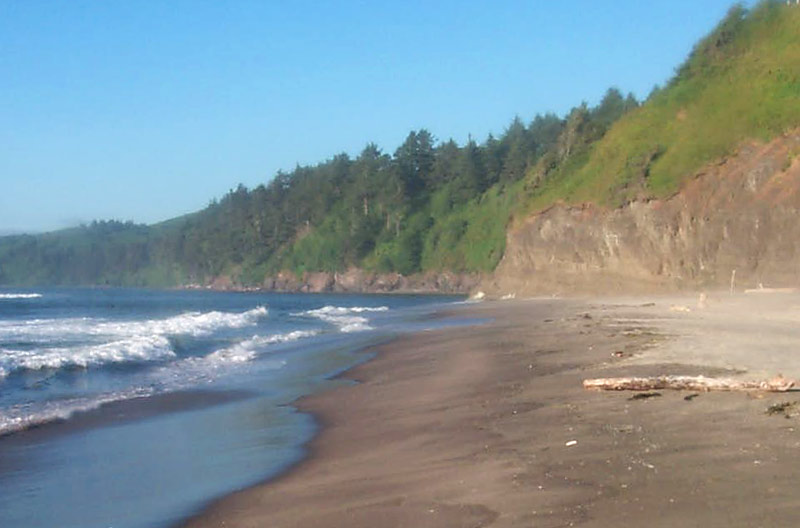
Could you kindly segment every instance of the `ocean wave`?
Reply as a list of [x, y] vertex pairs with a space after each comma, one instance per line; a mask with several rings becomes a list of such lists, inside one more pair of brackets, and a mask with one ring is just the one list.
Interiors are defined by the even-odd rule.
[[87, 336], [96, 337], [127, 338], [146, 335], [180, 335], [203, 336], [224, 328], [240, 328], [256, 324], [258, 320], [268, 314], [267, 307], [260, 306], [244, 312], [234, 313], [214, 311], [208, 312], [190, 312], [162, 319], [155, 319], [139, 321], [111, 321], [95, 318], [37, 319], [22, 321], [0, 321], [0, 341], [14, 340], [35, 343], [47, 343], [75, 337], [82, 338]]
[[111, 402], [151, 396], [156, 392], [152, 387], [139, 387], [118, 392], [108, 393], [95, 396], [49, 401], [42, 403], [28, 403], [15, 405], [8, 408], [0, 410], [0, 436], [6, 435], [51, 422], [70, 419], [75, 413], [91, 411]]
[[[54, 421], [67, 420], [77, 413], [91, 411], [111, 402], [140, 398], [192, 388], [203, 382], [210, 382], [222, 375], [231, 373], [230, 367], [254, 360], [263, 348], [275, 344], [295, 341], [318, 334], [317, 330], [298, 330], [282, 334], [263, 336], [257, 335], [226, 348], [218, 350], [204, 357], [193, 357], [166, 364], [140, 378], [141, 386], [115, 392], [85, 397], [36, 403], [19, 404], [0, 411], [0, 436], [12, 433]], [[101, 351], [96, 350], [91, 354], [81, 357], [69, 357], [52, 354], [46, 360], [41, 356], [28, 356], [23, 353], [12, 355], [19, 362], [32, 361], [23, 368], [52, 367], [62, 367], [68, 365], [90, 365], [94, 361], [119, 361], [123, 356], [104, 356]], [[126, 357], [132, 360], [136, 355], [136, 349], [130, 348]], [[281, 368], [286, 362], [276, 362], [272, 368]], [[0, 367], [0, 375], [6, 373], [7, 363]], [[2, 354], [21, 351], [0, 350]], [[21, 366], [10, 366], [12, 371]], [[155, 359], [154, 355], [147, 359]]]
[[[318, 330], [299, 330], [281, 334], [276, 334], [265, 336], [256, 335], [227, 347], [216, 350], [205, 356], [188, 357], [161, 366], [148, 374], [148, 382], [163, 389], [176, 390], [195, 386], [201, 383], [212, 382], [220, 377], [234, 373], [236, 368], [252, 361], [258, 357], [265, 347], [275, 344], [294, 341], [313, 336], [318, 334]], [[282, 361], [275, 364], [276, 369], [281, 367], [286, 363]]]
[[151, 335], [132, 338], [97, 345], [73, 347], [63, 347], [29, 350], [0, 349], [0, 379], [15, 371], [26, 370], [57, 369], [72, 367], [84, 368], [115, 363], [123, 363], [157, 361], [175, 357], [175, 353], [171, 348], [167, 338], [159, 335]]
[[[122, 323], [124, 332], [133, 330], [136, 334], [148, 332], [170, 335], [182, 335], [203, 336], [223, 328], [240, 328], [256, 324], [259, 319], [267, 315], [268, 311], [266, 307], [260, 306], [254, 309], [239, 313], [220, 312], [216, 311], [208, 312], [191, 312], [165, 319], [145, 321], [141, 323]], [[112, 329], [116, 324], [111, 324]]]
[[[156, 362], [173, 359], [176, 355], [167, 336], [177, 335], [204, 336], [220, 329], [240, 328], [253, 325], [268, 312], [265, 306], [239, 313], [213, 312], [191, 312], [163, 319], [136, 321], [111, 322], [88, 318], [62, 319], [40, 319], [24, 322], [0, 321], [0, 342], [26, 343], [26, 347], [8, 346], [0, 348], [0, 380], [17, 371], [32, 370], [94, 367], [115, 364]], [[83, 342], [72, 346], [63, 346], [63, 342], [70, 339]]]
[[35, 293], [0, 293], [0, 299], [26, 299], [41, 298], [43, 294]]
[[204, 358], [202, 360], [218, 363], [240, 363], [250, 361], [256, 357], [259, 349], [272, 344], [295, 341], [304, 338], [311, 337], [320, 333], [315, 330], [311, 330], [305, 331], [299, 330], [283, 334], [278, 334], [266, 336], [254, 336], [238, 343], [230, 347], [215, 351]]
[[299, 314], [315, 317], [321, 320], [332, 324], [338, 327], [339, 331], [347, 333], [363, 331], [372, 329], [367, 318], [362, 315], [355, 315], [371, 312], [383, 312], [388, 311], [388, 307], [384, 306], [376, 307], [346, 307], [332, 306], [328, 305], [318, 309], [308, 310]]

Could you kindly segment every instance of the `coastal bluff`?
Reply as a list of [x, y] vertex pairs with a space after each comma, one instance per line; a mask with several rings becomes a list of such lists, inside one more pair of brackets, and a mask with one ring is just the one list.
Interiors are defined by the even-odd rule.
[[634, 200], [618, 208], [610, 209], [591, 204], [572, 206], [558, 204], [518, 222], [508, 230], [505, 253], [494, 274], [482, 282], [480, 289], [491, 295], [554, 295], [574, 293], [632, 293], [731, 288], [739, 290], [750, 288], [796, 286], [800, 281], [800, 129], [766, 143], [752, 142], [741, 145], [735, 153], [699, 171], [675, 194], [665, 199]]

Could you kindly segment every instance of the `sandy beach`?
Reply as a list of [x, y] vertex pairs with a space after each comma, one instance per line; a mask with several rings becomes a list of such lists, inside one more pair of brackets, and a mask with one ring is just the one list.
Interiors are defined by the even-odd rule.
[[773, 404], [800, 402], [798, 393], [691, 393], [666, 390], [651, 398], [631, 399], [633, 393], [586, 391], [581, 384], [584, 378], [630, 375], [689, 374], [749, 379], [776, 375], [800, 378], [800, 294], [711, 295], [699, 304], [697, 296], [575, 300], [543, 299], [489, 302], [463, 307], [458, 315], [491, 318], [487, 324], [419, 333], [377, 348], [375, 358], [344, 375], [359, 382], [301, 400], [297, 405], [317, 418], [322, 428], [309, 447], [309, 457], [280, 478], [221, 499], [183, 526], [190, 527], [422, 527], [705, 526], [790, 526], [800, 521], [800, 500], [794, 487], [799, 483], [800, 421], [791, 405], [778, 414], [765, 412]]

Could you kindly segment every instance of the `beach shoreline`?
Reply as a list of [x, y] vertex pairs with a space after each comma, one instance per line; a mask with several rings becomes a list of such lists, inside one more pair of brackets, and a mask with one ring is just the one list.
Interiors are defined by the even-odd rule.
[[[307, 447], [308, 456], [277, 478], [222, 498], [179, 526], [188, 528], [270, 526], [608, 526], [630, 521], [655, 526], [783, 526], [800, 518], [792, 491], [800, 476], [790, 462], [800, 451], [800, 433], [795, 433], [795, 420], [765, 414], [769, 405], [800, 399], [793, 394], [704, 393], [687, 400], [682, 392], [660, 391], [660, 397], [630, 401], [630, 394], [586, 391], [580, 387], [583, 378], [616, 375], [693, 374], [737, 376], [760, 375], [774, 364], [786, 366], [785, 376], [800, 375], [798, 360], [775, 358], [800, 341], [790, 330], [800, 308], [798, 296], [712, 297], [701, 307], [693, 296], [620, 299], [524, 300], [467, 305], [456, 309], [457, 315], [492, 319], [488, 324], [416, 333], [377, 347], [372, 359], [343, 374], [358, 383], [300, 399], [296, 407], [315, 416], [320, 430]], [[735, 348], [739, 331], [752, 332], [742, 321], [770, 330], [758, 342], [774, 345], [770, 357], [754, 358]], [[722, 344], [721, 350], [692, 350], [692, 346], [708, 348], [708, 343]], [[752, 321], [755, 308], [761, 319]]]

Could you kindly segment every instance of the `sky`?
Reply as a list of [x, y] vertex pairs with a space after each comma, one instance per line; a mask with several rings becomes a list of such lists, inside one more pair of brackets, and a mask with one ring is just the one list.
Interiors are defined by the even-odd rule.
[[194, 0], [146, 1], [84, 0], [0, 0], [0, 234], [49, 231], [105, 218], [151, 224], [197, 210], [241, 183], [251, 188], [269, 181], [277, 171], [320, 162], [344, 151], [354, 157], [371, 141], [391, 154], [410, 131], [425, 127], [439, 140], [455, 139], [459, 143], [501, 134], [516, 115], [528, 122], [538, 113], [553, 112], [562, 115], [583, 101], [595, 105], [611, 85], [644, 99], [655, 85], [667, 81], [698, 39], [709, 32], [733, 3], [729, 0], [420, 1]]

